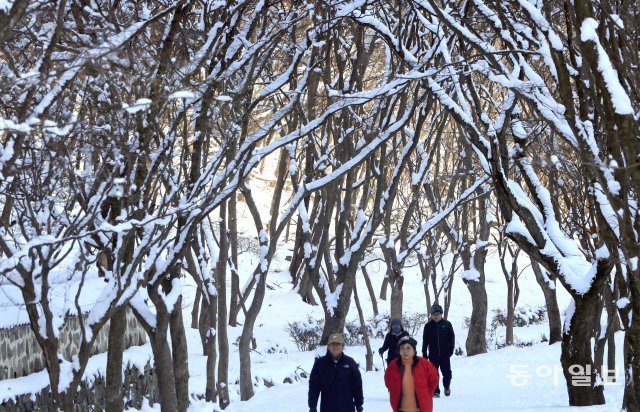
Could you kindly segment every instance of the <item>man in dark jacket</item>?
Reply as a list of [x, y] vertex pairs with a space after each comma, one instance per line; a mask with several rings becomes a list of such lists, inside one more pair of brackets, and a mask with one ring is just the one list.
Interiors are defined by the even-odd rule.
[[327, 355], [316, 359], [312, 369], [309, 382], [308, 402], [309, 412], [317, 412], [317, 405], [318, 399], [321, 395], [320, 412], [363, 412], [363, 392], [361, 375], [355, 360], [343, 353], [344, 347], [344, 337], [339, 333], [334, 333], [329, 336]]
[[[423, 335], [422, 352], [424, 357], [428, 357], [435, 367], [440, 369], [443, 379], [443, 384], [446, 396], [451, 395], [450, 384], [452, 376], [450, 359], [453, 354], [455, 346], [455, 336], [452, 325], [450, 322], [442, 318], [443, 310], [440, 305], [434, 304], [431, 309], [431, 319], [425, 326]], [[440, 397], [440, 390], [439, 384], [433, 395], [435, 397]]]
[[401, 338], [409, 335], [404, 329], [400, 319], [395, 318], [390, 321], [390, 332], [387, 333], [382, 347], [378, 351], [381, 356], [384, 352], [388, 350], [387, 355], [386, 362], [388, 366], [399, 354], [398, 347], [398, 343]]

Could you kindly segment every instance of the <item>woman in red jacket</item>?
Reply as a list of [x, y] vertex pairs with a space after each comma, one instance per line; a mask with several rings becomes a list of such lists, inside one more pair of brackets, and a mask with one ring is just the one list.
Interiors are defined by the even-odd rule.
[[433, 412], [433, 395], [439, 380], [439, 374], [430, 361], [416, 355], [417, 342], [411, 336], [404, 336], [398, 343], [400, 356], [390, 363], [385, 373], [385, 384], [389, 391], [391, 406], [394, 412]]

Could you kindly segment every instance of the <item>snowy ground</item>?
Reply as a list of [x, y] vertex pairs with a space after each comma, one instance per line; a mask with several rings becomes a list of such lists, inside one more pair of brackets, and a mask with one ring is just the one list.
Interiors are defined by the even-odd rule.
[[[568, 407], [568, 399], [559, 361], [560, 348], [558, 344], [552, 346], [541, 344], [527, 349], [517, 348], [504, 349], [473, 357], [457, 357], [452, 360], [453, 379], [452, 384], [452, 396], [434, 400], [434, 411], [561, 411], [576, 410], [593, 412], [618, 410], [621, 404], [623, 385], [605, 387], [607, 405], [588, 408]], [[226, 411], [242, 411], [251, 410], [291, 412], [305, 410], [307, 397], [307, 381], [292, 385], [280, 385], [258, 393], [255, 397], [246, 402], [234, 402]], [[365, 396], [364, 411], [390, 411], [386, 389], [383, 382], [383, 371], [363, 373], [363, 381]], [[360, 348], [348, 348], [345, 352], [364, 362], [364, 351]], [[514, 372], [527, 372], [532, 376], [526, 383], [524, 379], [510, 377]]]

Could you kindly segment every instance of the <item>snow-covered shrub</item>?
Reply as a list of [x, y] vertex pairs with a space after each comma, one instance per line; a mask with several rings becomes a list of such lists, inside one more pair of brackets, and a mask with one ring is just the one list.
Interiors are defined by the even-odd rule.
[[[546, 319], [546, 307], [542, 306], [535, 307], [533, 308], [527, 305], [515, 308], [514, 312], [513, 327], [521, 327], [543, 323]], [[503, 327], [507, 325], [507, 313], [506, 309], [492, 309], [493, 314], [491, 322], [491, 328], [494, 329], [499, 327]]]
[[515, 338], [515, 340], [514, 345], [517, 347], [528, 347], [533, 346], [534, 342], [533, 340], [521, 340], [517, 338]]
[[[295, 322], [288, 323], [285, 329], [288, 333], [300, 351], [308, 351], [315, 350], [320, 344], [323, 328], [324, 319], [313, 319], [309, 315], [305, 321]], [[364, 337], [361, 330], [359, 322], [353, 321], [346, 321], [343, 335], [345, 340], [345, 345], [349, 346], [360, 345], [364, 344]], [[370, 328], [367, 328], [367, 332], [370, 336], [372, 332]]]
[[374, 338], [384, 338], [384, 337], [388, 331], [389, 317], [389, 313], [383, 313], [370, 317], [367, 322], [367, 328], [368, 326], [370, 336]]
[[[345, 340], [345, 345], [349, 346], [362, 345], [364, 344], [364, 336], [359, 322], [353, 321], [346, 321], [345, 324], [344, 336]], [[367, 327], [367, 332], [370, 336], [371, 334]]]
[[[532, 307], [527, 305], [515, 308], [513, 326], [516, 327], [522, 327], [542, 323], [546, 321], [546, 307], [542, 306]], [[493, 309], [492, 312], [493, 315], [491, 319], [491, 329], [495, 330], [499, 327], [505, 327], [507, 323], [507, 313], [506, 309]], [[468, 329], [470, 326], [470, 317], [464, 317], [462, 327], [464, 329]]]
[[319, 346], [322, 334], [324, 320], [313, 319], [310, 315], [305, 321], [298, 321], [287, 323], [287, 327], [285, 329], [288, 333], [300, 351], [310, 351], [314, 350]]
[[[493, 309], [491, 313], [493, 314], [489, 328], [487, 332], [487, 347], [493, 349], [500, 349], [507, 346], [506, 343], [503, 329], [507, 324], [507, 313], [506, 309]], [[531, 307], [526, 305], [524, 306], [515, 308], [514, 312], [513, 327], [525, 327], [542, 323], [546, 321], [546, 306]], [[531, 346], [535, 343], [534, 340], [519, 340], [517, 336], [514, 336], [514, 346], [520, 347]], [[541, 343], [547, 341], [546, 335], [542, 335]]]
[[547, 318], [547, 310], [545, 306], [531, 307], [525, 304], [525, 306], [516, 308], [515, 313], [514, 326], [525, 326], [544, 323]]
[[278, 344], [276, 343], [271, 345], [266, 349], [266, 353], [270, 354], [274, 354], [279, 353], [286, 354], [288, 353], [286, 349]]
[[412, 313], [404, 314], [402, 320], [404, 328], [412, 337], [421, 336], [425, 325], [429, 320], [430, 316], [428, 313], [417, 312]]
[[[315, 350], [320, 344], [324, 323], [324, 319], [314, 319], [308, 316], [306, 320], [287, 323], [285, 330], [289, 335], [300, 351], [308, 351]], [[383, 338], [389, 330], [390, 315], [386, 314], [379, 314], [368, 319], [366, 325], [366, 330], [369, 338]], [[416, 312], [405, 314], [402, 320], [404, 329], [412, 336], [422, 336], [422, 331], [429, 318], [429, 314]], [[345, 341], [345, 345], [350, 346], [364, 345], [364, 338], [359, 320], [351, 320], [345, 322], [344, 335]]]

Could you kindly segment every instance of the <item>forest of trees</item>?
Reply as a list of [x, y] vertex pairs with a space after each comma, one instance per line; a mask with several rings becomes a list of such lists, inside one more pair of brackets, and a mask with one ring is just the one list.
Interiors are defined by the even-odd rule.
[[[637, 205], [640, 188], [640, 75], [640, 2], [620, 0], [488, 0], [234, 0], [54, 0], [0, 0], [0, 280], [20, 288], [32, 329], [45, 356], [52, 397], [57, 408], [70, 411], [98, 331], [110, 320], [107, 384], [108, 411], [122, 411], [121, 376], [125, 308], [131, 308], [149, 336], [164, 411], [185, 411], [189, 403], [187, 356], [181, 285], [187, 275], [199, 286], [191, 325], [200, 331], [203, 354], [207, 356], [207, 399], [228, 406], [228, 363], [239, 362], [241, 399], [252, 398], [251, 348], [255, 321], [262, 307], [270, 264], [286, 230], [295, 246], [289, 272], [302, 300], [325, 309], [323, 344], [331, 331], [343, 329], [360, 270], [365, 276], [370, 253], [383, 255], [387, 274], [380, 297], [389, 295], [392, 317], [402, 313], [403, 267], [418, 262], [424, 279], [426, 300], [450, 301], [450, 276], [462, 276], [473, 303], [466, 355], [486, 352], [487, 301], [484, 266], [490, 244], [504, 256], [528, 255], [544, 295], [549, 313], [550, 343], [560, 341], [570, 405], [604, 404], [604, 392], [596, 376], [615, 331], [624, 330], [624, 409], [640, 411], [640, 216]], [[51, 285], [63, 264], [69, 280], [81, 281], [94, 270], [104, 277], [105, 287], [86, 319], [77, 359], [63, 359], [58, 335], [65, 317], [51, 306]], [[237, 202], [244, 202], [252, 214], [260, 258], [248, 287], [240, 287]], [[277, 164], [270, 210], [260, 210], [251, 190], [251, 174], [266, 163]], [[572, 386], [569, 365], [593, 365], [591, 386]], [[557, 281], [569, 291], [573, 301], [563, 324], [554, 293]], [[517, 298], [517, 268], [504, 267], [511, 317]], [[242, 324], [239, 360], [230, 359], [227, 327]], [[445, 254], [454, 256], [448, 281], [435, 288]], [[600, 325], [605, 310], [609, 324]]]

